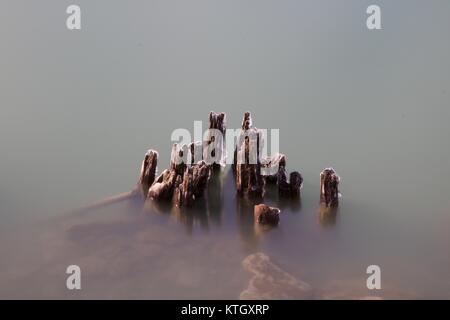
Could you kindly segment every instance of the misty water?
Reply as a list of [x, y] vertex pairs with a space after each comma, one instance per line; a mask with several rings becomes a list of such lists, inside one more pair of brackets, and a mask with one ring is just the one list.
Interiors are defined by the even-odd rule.
[[[0, 14], [0, 147], [0, 298], [239, 298], [252, 276], [241, 264], [245, 257], [261, 251], [278, 266], [296, 278], [310, 284], [315, 298], [450, 298], [450, 150], [447, 143], [450, 136], [450, 43], [448, 39], [450, 3], [443, 1], [378, 1], [383, 13], [383, 29], [372, 32], [365, 27], [365, 11], [370, 1], [218, 1], [172, 1], [124, 2], [116, 1], [98, 2], [78, 1], [83, 11], [83, 29], [73, 33], [65, 29], [65, 3], [13, 1]], [[281, 208], [280, 226], [268, 230], [254, 227], [252, 204], [236, 196], [233, 176], [228, 166], [210, 185], [207, 197], [189, 210], [131, 200], [89, 212], [67, 213], [81, 206], [134, 188], [144, 154], [150, 148], [160, 151], [159, 172], [169, 165], [172, 130], [182, 127], [192, 131], [194, 120], [203, 120], [203, 130], [210, 110], [226, 112], [228, 128], [239, 128], [243, 113], [251, 110], [256, 128], [280, 129], [280, 151], [287, 156], [287, 171], [299, 170], [305, 179], [300, 202], [280, 200], [274, 187], [268, 187], [264, 202]], [[331, 165], [341, 177], [340, 189], [342, 196], [337, 215], [325, 215], [319, 211], [319, 172]], [[66, 289], [66, 267], [75, 263], [82, 269], [82, 291]], [[381, 267], [382, 291], [366, 289], [366, 267], [373, 264]]]
[[[300, 200], [280, 199], [276, 187], [266, 186], [265, 203], [279, 207], [282, 211], [280, 225], [271, 229], [255, 225], [253, 215], [253, 201], [236, 195], [234, 179], [231, 170], [214, 176], [205, 198], [198, 200], [193, 208], [178, 208], [164, 202], [144, 201], [138, 198], [94, 210], [63, 214], [3, 232], [1, 238], [1, 296], [5, 298], [183, 298], [239, 298], [252, 276], [243, 266], [242, 260], [250, 254], [262, 252], [285, 271], [313, 287], [313, 298], [362, 298], [366, 297], [399, 298], [448, 298], [448, 281], [449, 259], [446, 249], [448, 242], [448, 224], [437, 218], [419, 218], [410, 211], [402, 212], [402, 218], [398, 218], [391, 210], [370, 201], [363, 201], [344, 196], [337, 212], [321, 212], [318, 202], [318, 184], [306, 183]], [[382, 290], [374, 292], [366, 289], [366, 267], [372, 264], [380, 265], [382, 272]], [[72, 264], [79, 265], [82, 271], [82, 290], [75, 292], [67, 290], [65, 269]], [[303, 298], [295, 295], [288, 298]]]

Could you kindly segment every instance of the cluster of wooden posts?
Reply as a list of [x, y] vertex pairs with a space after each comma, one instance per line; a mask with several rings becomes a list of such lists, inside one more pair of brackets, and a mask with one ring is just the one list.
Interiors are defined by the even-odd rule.
[[[158, 151], [150, 150], [145, 154], [137, 186], [133, 193], [141, 195], [146, 201], [172, 201], [177, 207], [192, 206], [196, 199], [203, 197], [211, 176], [215, 172], [220, 171], [224, 164], [222, 162], [223, 157], [218, 155], [225, 155], [224, 143], [217, 144], [214, 135], [207, 135], [206, 141], [193, 142], [189, 145], [183, 145], [173, 144], [170, 165], [157, 176]], [[235, 178], [236, 190], [239, 196], [263, 200], [266, 184], [277, 185], [279, 196], [289, 198], [299, 198], [304, 177], [297, 171], [292, 171], [289, 175], [286, 169], [286, 158], [284, 154], [278, 153], [270, 157], [264, 158], [260, 155], [261, 137], [261, 131], [253, 126], [250, 112], [245, 112], [241, 126], [241, 131], [234, 150], [232, 169]], [[323, 208], [334, 208], [338, 206], [339, 196], [338, 186], [340, 178], [332, 168], [325, 168], [320, 175], [320, 203]], [[269, 207], [261, 203], [254, 208], [255, 221], [262, 224], [278, 224], [280, 209]], [[211, 112], [209, 116], [209, 129], [215, 129], [220, 131], [224, 138], [226, 129], [226, 114]], [[213, 162], [208, 161], [208, 156], [205, 151], [214, 155]], [[212, 144], [218, 147], [212, 148], [206, 148]], [[199, 155], [202, 160], [195, 162]]]

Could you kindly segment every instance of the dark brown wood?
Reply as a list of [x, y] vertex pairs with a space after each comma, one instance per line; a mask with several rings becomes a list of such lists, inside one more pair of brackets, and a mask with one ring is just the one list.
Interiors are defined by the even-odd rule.
[[[214, 166], [212, 167], [219, 168], [225, 166], [226, 162], [225, 138], [226, 134], [226, 117], [225, 113], [221, 112], [217, 113], [212, 110], [209, 115], [209, 122], [208, 129], [214, 129], [219, 131], [221, 136], [219, 140], [215, 141], [220, 137], [215, 136], [214, 130], [208, 130], [206, 138], [204, 142], [203, 153], [203, 158], [208, 164]], [[214, 143], [214, 149], [210, 144]]]
[[264, 204], [259, 204], [254, 206], [254, 214], [255, 222], [259, 224], [268, 225], [277, 225], [279, 222], [279, 217], [280, 209], [273, 207], [269, 207], [268, 205]]
[[291, 192], [290, 184], [289, 183], [287, 179], [287, 173], [285, 168], [284, 167], [280, 167], [278, 173], [278, 178], [277, 182], [279, 195], [287, 197], [290, 196]]
[[263, 176], [261, 174], [260, 148], [262, 132], [256, 128], [252, 127], [252, 122], [250, 112], [245, 112], [244, 115], [241, 127], [242, 130], [237, 140], [234, 156], [233, 163], [235, 175], [237, 193], [240, 195], [247, 195], [251, 197], [263, 197], [265, 184]]
[[149, 188], [155, 180], [156, 173], [157, 167], [158, 156], [158, 152], [154, 150], [150, 149], [146, 153], [143, 161], [142, 162], [141, 169], [137, 185], [137, 189], [140, 194], [145, 198], [147, 195]]
[[226, 129], [226, 116], [224, 112], [221, 112], [217, 113], [213, 111], [211, 111], [209, 115], [209, 129], [218, 129], [225, 137]]
[[299, 197], [301, 188], [303, 183], [303, 179], [300, 173], [296, 171], [291, 172], [289, 176], [289, 182], [287, 176], [287, 171], [284, 166], [280, 166], [277, 174], [277, 178], [278, 192], [280, 196], [285, 197]]
[[340, 178], [337, 174], [333, 168], [326, 168], [321, 172], [320, 177], [320, 190], [321, 188], [320, 197], [320, 202], [323, 206], [328, 207], [337, 207], [339, 202], [339, 191], [338, 187], [340, 180]]
[[158, 178], [156, 178], [154, 183], [149, 189], [147, 198], [155, 200], [171, 199], [173, 195], [173, 192], [177, 178], [177, 174], [175, 169], [165, 169]]
[[302, 186], [303, 182], [303, 178], [299, 172], [295, 171], [294, 171], [290, 173], [290, 177], [289, 181], [290, 185], [290, 192], [292, 197], [296, 197], [300, 196], [300, 190]]
[[195, 199], [194, 192], [193, 180], [192, 167], [186, 169], [182, 179], [180, 175], [177, 178], [178, 185], [175, 189], [174, 195], [175, 199], [175, 204], [180, 207], [185, 206], [189, 207], [193, 204]]
[[198, 198], [203, 197], [205, 190], [207, 187], [210, 175], [211, 166], [206, 164], [207, 163], [202, 161], [193, 166], [185, 168], [184, 176], [178, 175], [175, 183], [174, 194], [174, 201], [176, 205], [180, 207], [184, 206], [188, 207], [193, 205], [194, 201]]
[[[133, 191], [110, 198], [95, 204], [95, 208], [111, 203], [124, 200], [133, 196], [140, 195], [146, 199], [172, 201], [179, 207], [193, 205], [195, 200], [202, 197], [208, 187], [211, 175], [220, 173], [222, 168], [225, 164], [226, 148], [225, 150], [226, 117], [225, 113], [211, 111], [209, 115], [209, 129], [214, 129], [220, 132], [210, 130], [204, 142], [196, 142], [185, 145], [174, 144], [172, 147], [169, 167], [156, 177], [158, 157], [158, 151], [150, 150], [146, 153], [142, 164], [137, 186]], [[245, 112], [241, 125], [241, 131], [238, 137], [234, 154], [233, 165], [237, 194], [253, 199], [246, 199], [254, 203], [260, 202], [264, 196], [266, 183], [277, 183], [279, 196], [299, 197], [303, 179], [298, 171], [290, 172], [289, 179], [286, 169], [286, 158], [284, 154], [278, 154], [261, 160], [261, 153], [263, 142], [263, 132], [252, 125], [251, 112]], [[338, 178], [328, 177], [326, 169], [323, 173], [324, 179], [322, 189], [328, 191], [321, 195], [321, 199], [328, 207], [337, 203], [337, 188]], [[272, 208], [257, 219], [271, 223], [276, 211]], [[218, 185], [219, 179], [215, 179], [214, 189], [219, 189]], [[210, 190], [207, 193], [216, 194], [221, 194]], [[210, 156], [214, 157], [212, 162], [208, 161]], [[270, 212], [271, 216], [267, 216]]]
[[207, 162], [203, 161], [200, 161], [192, 168], [192, 170], [194, 194], [196, 198], [203, 197], [206, 189], [208, 186], [211, 174], [212, 166], [205, 163]]

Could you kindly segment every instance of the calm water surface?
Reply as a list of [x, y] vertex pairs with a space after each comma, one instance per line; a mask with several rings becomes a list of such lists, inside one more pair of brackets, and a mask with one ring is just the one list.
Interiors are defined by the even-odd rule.
[[[234, 179], [230, 171], [217, 178], [206, 199], [197, 202], [193, 209], [179, 209], [168, 205], [151, 202], [144, 204], [138, 199], [112, 205], [98, 210], [59, 216], [3, 233], [1, 239], [2, 270], [0, 295], [5, 298], [21, 297], [26, 298], [223, 298], [236, 299], [247, 286], [251, 275], [242, 267], [242, 260], [252, 253], [263, 252], [285, 271], [313, 286], [315, 298], [359, 298], [370, 296], [388, 298], [449, 298], [448, 276], [450, 260], [445, 248], [448, 243], [448, 226], [427, 223], [414, 217], [401, 221], [389, 217], [389, 213], [376, 206], [344, 198], [336, 214], [321, 214], [317, 201], [317, 189], [307, 183], [300, 201], [278, 199], [276, 188], [267, 187], [266, 203], [282, 208], [280, 225], [275, 228], [264, 229], [253, 224], [253, 202], [236, 196], [234, 190]], [[65, 288], [65, 268], [71, 264], [78, 264], [82, 271], [82, 290], [74, 293]], [[372, 263], [382, 267], [382, 290], [375, 293], [366, 289], [366, 267]]]
[[[81, 32], [69, 32], [65, 27], [65, 5], [47, 1], [34, 2], [9, 0], [8, 10], [0, 10], [0, 242], [0, 298], [238, 298], [251, 276], [241, 263], [247, 255], [262, 251], [287, 273], [310, 284], [317, 298], [329, 297], [356, 298], [373, 295], [389, 298], [450, 298], [450, 150], [447, 144], [450, 136], [450, 42], [448, 37], [450, 1], [376, 1], [382, 8], [383, 30], [372, 32], [365, 27], [367, 1], [215, 1], [95, 1], [79, 1], [84, 16]], [[280, 226], [271, 230], [254, 229], [252, 205], [236, 198], [233, 177], [227, 169], [206, 200], [187, 212], [130, 201], [82, 214], [63, 213], [88, 203], [132, 189], [145, 151], [150, 148], [160, 151], [159, 170], [163, 170], [169, 162], [172, 129], [181, 128], [193, 130], [193, 120], [206, 120], [209, 110], [226, 111], [228, 128], [238, 128], [244, 111], [251, 110], [255, 127], [280, 129], [280, 151], [287, 156], [288, 171], [300, 170], [305, 180], [300, 203], [280, 202], [274, 190], [268, 190], [265, 202], [282, 208]], [[342, 197], [338, 213], [330, 217], [318, 213], [320, 170], [332, 165], [341, 177]], [[373, 263], [382, 267], [382, 291], [367, 292], [365, 268]], [[75, 292], [65, 289], [66, 266], [76, 264], [82, 268], [82, 290]]]

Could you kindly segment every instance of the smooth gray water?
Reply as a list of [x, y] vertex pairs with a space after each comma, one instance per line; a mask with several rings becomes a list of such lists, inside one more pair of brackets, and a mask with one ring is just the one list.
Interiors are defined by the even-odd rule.
[[[376, 264], [381, 266], [384, 292], [374, 294], [388, 297], [450, 298], [450, 189], [449, 112], [450, 90], [450, 3], [446, 1], [381, 1], [383, 30], [369, 32], [365, 25], [365, 10], [372, 1], [168, 1], [77, 1], [82, 9], [82, 31], [68, 31], [65, 26], [67, 1], [3, 1], [0, 13], [0, 147], [0, 211], [1, 297], [132, 298], [236, 298], [249, 282], [240, 262], [250, 253], [264, 251], [288, 272], [309, 283], [318, 291], [317, 296], [365, 296], [366, 266]], [[126, 203], [81, 217], [62, 213], [107, 196], [130, 190], [136, 182], [140, 163], [147, 148], [159, 150], [161, 171], [169, 161], [172, 129], [181, 128], [193, 129], [193, 120], [206, 120], [209, 110], [226, 111], [228, 127], [238, 128], [244, 110], [252, 111], [254, 122], [259, 128], [280, 128], [281, 151], [287, 155], [288, 170], [300, 170], [305, 178], [301, 206], [279, 203], [275, 196], [266, 200], [283, 208], [280, 226], [268, 232], [255, 232], [251, 214], [235, 200], [232, 177], [225, 172], [219, 207], [190, 214], [157, 212]], [[335, 222], [324, 223], [317, 211], [320, 170], [332, 165], [342, 177], [341, 190], [343, 197]], [[82, 291], [75, 293], [65, 290], [65, 267], [78, 263], [86, 276]]]

